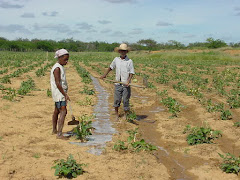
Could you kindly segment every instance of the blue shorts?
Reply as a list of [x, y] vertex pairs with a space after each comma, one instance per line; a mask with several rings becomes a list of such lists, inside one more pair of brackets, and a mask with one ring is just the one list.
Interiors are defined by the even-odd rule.
[[55, 106], [59, 109], [63, 106], [66, 106], [66, 101], [58, 101], [60, 102], [55, 102]]

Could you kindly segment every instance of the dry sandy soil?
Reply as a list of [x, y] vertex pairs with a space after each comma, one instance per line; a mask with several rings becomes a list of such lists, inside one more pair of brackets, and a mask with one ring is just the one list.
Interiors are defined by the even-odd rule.
[[[69, 154], [73, 155], [77, 162], [88, 164], [83, 170], [87, 171], [76, 179], [94, 179], [98, 180], [105, 179], [169, 179], [169, 175], [166, 168], [163, 164], [158, 162], [156, 158], [151, 154], [145, 152], [141, 153], [120, 153], [112, 150], [114, 142], [109, 142], [106, 147], [103, 154], [99, 156], [88, 153], [89, 147], [85, 147], [69, 144], [70, 141], [76, 141], [74, 138], [66, 141], [57, 139], [55, 135], [52, 135], [52, 129], [51, 120], [54, 104], [51, 98], [47, 97], [47, 90], [49, 88], [49, 73], [45, 76], [41, 78], [36, 77], [35, 71], [23, 75], [19, 78], [13, 78], [11, 87], [19, 87], [21, 82], [26, 79], [29, 74], [34, 80], [38, 90], [30, 92], [30, 95], [19, 98], [19, 101], [12, 102], [1, 99], [0, 110], [0, 125], [1, 129], [0, 134], [0, 180], [8, 179], [43, 180], [58, 179], [54, 174], [54, 169], [50, 169], [54, 164], [54, 160], [67, 158]], [[71, 102], [75, 116], [78, 117], [85, 114], [90, 115], [93, 113], [93, 106], [81, 106], [76, 102], [83, 101], [86, 96], [78, 92], [83, 89], [83, 82], [70, 62], [66, 67], [67, 77], [69, 85], [69, 95], [73, 102]], [[120, 138], [124, 139], [126, 135], [125, 130], [135, 128], [135, 125], [123, 122], [124, 129], [117, 129], [119, 133], [113, 137], [113, 141], [117, 141]], [[71, 120], [70, 111], [66, 119], [64, 129], [65, 132], [70, 130], [74, 127], [66, 125]], [[91, 96], [93, 104], [96, 102], [96, 97]]]
[[[171, 89], [167, 92], [185, 106], [178, 118], [169, 118], [170, 114], [159, 102], [158, 98], [153, 90], [145, 89], [132, 88], [132, 94], [131, 103], [139, 118], [134, 124], [126, 122], [122, 120], [120, 124], [113, 124], [118, 132], [113, 136], [113, 141], [108, 143], [102, 155], [99, 156], [86, 152], [91, 148], [68, 144], [75, 139], [65, 141], [57, 139], [55, 135], [52, 135], [51, 118], [54, 106], [51, 98], [47, 97], [46, 91], [49, 87], [49, 74], [41, 78], [36, 77], [34, 71], [20, 77], [12, 79], [12, 87], [19, 87], [22, 80], [27, 79], [26, 75], [30, 75], [34, 80], [38, 90], [30, 92], [30, 95], [19, 98], [19, 101], [13, 102], [1, 99], [0, 109], [1, 113], [0, 120], [1, 124], [0, 139], [0, 179], [25, 179], [29, 180], [52, 179], [58, 179], [54, 176], [53, 161], [57, 159], [66, 159], [69, 154], [72, 154], [79, 163], [84, 163], [89, 164], [83, 169], [87, 171], [76, 179], [109, 179], [113, 180], [130, 179], [197, 179], [216, 180], [223, 179], [234, 180], [240, 178], [236, 175], [223, 173], [219, 167], [222, 160], [217, 153], [229, 153], [240, 154], [240, 145], [239, 140], [240, 136], [239, 129], [235, 128], [232, 121], [217, 121], [214, 115], [209, 113], [193, 98], [177, 92]], [[141, 133], [144, 139], [158, 146], [159, 150], [153, 154], [145, 152], [140, 153], [118, 152], [112, 150], [113, 144], [119, 139], [126, 140], [127, 135], [126, 130], [133, 129], [139, 127]], [[214, 144], [205, 144], [194, 146], [189, 146], [186, 141], [186, 135], [182, 133], [187, 124], [196, 125], [201, 125], [206, 122], [212, 127], [210, 128], [221, 130], [224, 136]], [[85, 100], [86, 96], [78, 92], [84, 87], [79, 76], [70, 62], [66, 67], [67, 77], [69, 85], [69, 95], [72, 100], [71, 103], [76, 117], [86, 114], [91, 115], [94, 109], [93, 106], [80, 106], [77, 102]], [[71, 120], [70, 111], [67, 116], [64, 128], [65, 132], [70, 130], [74, 127], [66, 125]], [[107, 89], [111, 94], [113, 90], [113, 85], [105, 82], [101, 81], [101, 85]], [[91, 68], [85, 67], [95, 76], [99, 76]], [[114, 97], [110, 96], [109, 101], [109, 107], [112, 109], [111, 105]], [[95, 96], [90, 96], [94, 105], [97, 100]], [[162, 85], [156, 87], [161, 90], [167, 88]], [[111, 121], [114, 122], [114, 118], [111, 111]], [[139, 83], [143, 79], [138, 79]]]

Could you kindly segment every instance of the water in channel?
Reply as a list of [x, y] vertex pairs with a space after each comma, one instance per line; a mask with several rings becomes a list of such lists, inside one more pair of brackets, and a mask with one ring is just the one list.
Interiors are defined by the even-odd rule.
[[97, 79], [91, 76], [92, 82], [94, 86], [96, 94], [98, 99], [96, 105], [94, 106], [94, 110], [95, 120], [92, 124], [92, 125], [95, 129], [93, 135], [90, 136], [89, 141], [85, 142], [86, 143], [76, 142], [70, 142], [70, 144], [76, 144], [82, 146], [94, 146], [87, 152], [89, 152], [96, 155], [100, 155], [106, 145], [106, 142], [108, 142], [112, 140], [112, 135], [116, 133], [115, 127], [114, 129], [110, 120], [110, 119], [108, 99], [109, 95], [107, 91], [102, 87]]

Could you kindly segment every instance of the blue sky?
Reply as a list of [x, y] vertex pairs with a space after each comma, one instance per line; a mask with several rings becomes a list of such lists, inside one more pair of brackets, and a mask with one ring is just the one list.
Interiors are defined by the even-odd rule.
[[12, 40], [19, 38], [37, 39], [47, 39], [60, 40], [70, 38], [87, 42], [91, 41], [120, 42], [128, 42], [133, 43], [143, 39], [152, 39], [160, 43], [175, 40], [186, 44], [193, 42], [204, 42], [208, 37], [212, 37], [216, 39], [221, 39], [227, 42], [240, 42], [240, 0], [170, 0], [166, 1], [160, 0], [0, 0], [0, 36]]

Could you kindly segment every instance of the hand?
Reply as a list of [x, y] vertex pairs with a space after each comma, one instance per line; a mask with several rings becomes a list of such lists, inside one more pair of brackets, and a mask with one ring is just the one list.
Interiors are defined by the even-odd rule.
[[130, 81], [127, 81], [126, 86], [127, 88], [130, 84]]
[[65, 98], [66, 101], [70, 101], [70, 99], [68, 95], [66, 93]]
[[106, 75], [102, 75], [101, 77], [100, 75], [100, 79], [102, 79], [106, 78]]

